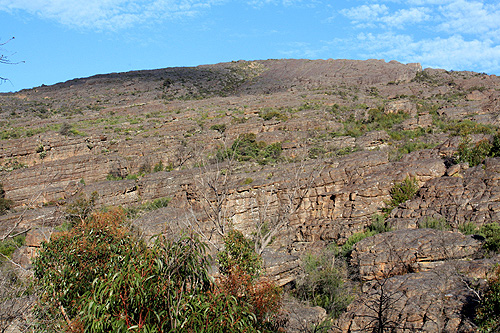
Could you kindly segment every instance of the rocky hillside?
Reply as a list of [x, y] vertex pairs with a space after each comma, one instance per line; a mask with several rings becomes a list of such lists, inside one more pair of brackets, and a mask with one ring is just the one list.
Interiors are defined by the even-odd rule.
[[[96, 206], [122, 206], [128, 209], [133, 224], [146, 236], [189, 228], [201, 233], [217, 245], [219, 231], [230, 224], [257, 241], [269, 272], [279, 284], [293, 287], [301, 273], [301, 259], [307, 253], [319, 253], [332, 244], [343, 245], [370, 228], [376, 219], [386, 227], [385, 231], [357, 242], [347, 257], [361, 291], [332, 327], [340, 331], [364, 331], [379, 314], [370, 313], [382, 290], [394, 297], [384, 315], [398, 321], [397, 330], [452, 331], [474, 329], [473, 310], [478, 301], [471, 284], [483, 280], [500, 257], [484, 251], [484, 237], [464, 235], [465, 230], [500, 221], [500, 157], [500, 146], [496, 135], [500, 121], [500, 79], [493, 75], [422, 68], [419, 64], [404, 64], [379, 60], [265, 60], [101, 75], [0, 95], [0, 182], [13, 207], [0, 217], [0, 236], [3, 240], [15, 234], [26, 234], [25, 245], [13, 255], [25, 268], [42, 240], [63, 224], [66, 207], [79, 198], [89, 198], [97, 192]], [[406, 180], [414, 181], [417, 191], [410, 199], [391, 206], [395, 186]]]

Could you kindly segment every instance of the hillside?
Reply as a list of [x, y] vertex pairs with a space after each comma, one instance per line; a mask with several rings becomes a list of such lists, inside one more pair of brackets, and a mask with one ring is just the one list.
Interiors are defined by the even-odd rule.
[[[15, 234], [26, 234], [26, 242], [12, 257], [26, 269], [41, 242], [65, 222], [65, 208], [77, 199], [97, 193], [96, 206], [122, 206], [129, 209], [132, 223], [146, 238], [159, 233], [172, 234], [191, 227], [220, 244], [217, 227], [232, 225], [250, 238], [274, 226], [277, 230], [269, 244], [258, 238], [268, 272], [280, 285], [293, 289], [304, 275], [301, 266], [305, 253], [322, 254], [333, 244], [343, 246], [378, 221], [388, 230], [357, 242], [346, 257], [361, 292], [330, 329], [354, 332], [369, 328], [371, 324], [370, 297], [378, 297], [384, 288], [396, 295], [384, 316], [398, 319], [398, 330], [453, 331], [474, 329], [471, 311], [479, 302], [470, 287], [474, 281], [483, 281], [500, 256], [483, 250], [484, 238], [464, 235], [465, 226], [477, 228], [500, 221], [500, 142], [496, 142], [500, 117], [500, 78], [482, 73], [454, 72], [383, 60], [262, 60], [101, 75], [0, 95], [0, 182], [13, 207], [0, 217], [0, 236], [3, 240]], [[414, 181], [418, 191], [407, 200], [391, 205], [395, 186], [406, 180]], [[323, 318], [322, 310], [314, 307], [316, 315], [311, 324]]]

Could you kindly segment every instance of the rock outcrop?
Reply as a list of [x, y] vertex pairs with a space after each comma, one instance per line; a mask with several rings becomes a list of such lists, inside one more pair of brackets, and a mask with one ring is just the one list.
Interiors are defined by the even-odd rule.
[[430, 270], [446, 261], [470, 258], [482, 248], [482, 242], [477, 240], [472, 236], [465, 236], [458, 232], [444, 231], [432, 229], [404, 229], [395, 231], [383, 233], [364, 239], [354, 245], [352, 256], [352, 265], [358, 268], [361, 279], [370, 280], [386, 278], [391, 276]]
[[[367, 238], [354, 245], [351, 263], [361, 282], [359, 295], [337, 322], [339, 332], [367, 330], [381, 316], [395, 331], [466, 331], [474, 327], [469, 315], [477, 303], [474, 278], [483, 283], [488, 270], [499, 258], [481, 259], [482, 239], [456, 232], [469, 222], [477, 227], [500, 220], [500, 160], [498, 156], [495, 126], [499, 126], [500, 77], [468, 72], [453, 72], [382, 60], [290, 60], [242, 61], [212, 65], [100, 75], [8, 94], [0, 94], [0, 182], [13, 206], [0, 217], [0, 238], [26, 234], [26, 244], [14, 253], [15, 260], [27, 269], [41, 242], [64, 223], [66, 207], [79, 198], [89, 198], [97, 192], [96, 207], [121, 206], [135, 213], [130, 224], [148, 240], [159, 234], [173, 234], [187, 229], [201, 234], [215, 244], [221, 241], [210, 218], [212, 213], [249, 237], [256, 237], [257, 223], [268, 227], [279, 221], [278, 231], [263, 251], [267, 272], [278, 284], [291, 287], [300, 271], [301, 256], [310, 251], [317, 252], [333, 243], [341, 247], [355, 233], [364, 232], [386, 208], [394, 185], [409, 177], [415, 179], [419, 187], [416, 196], [393, 209], [384, 222], [394, 230]], [[292, 332], [325, 318], [325, 310], [289, 302], [300, 315], [289, 319]], [[474, 168], [457, 153], [459, 145], [472, 150], [479, 141], [491, 148]], [[429, 219], [444, 221], [451, 231], [421, 229]], [[247, 147], [233, 146], [236, 139], [253, 134], [256, 141]], [[373, 313], [374, 305], [386, 296], [391, 300], [384, 313]], [[160, 199], [161, 206], [151, 205]]]

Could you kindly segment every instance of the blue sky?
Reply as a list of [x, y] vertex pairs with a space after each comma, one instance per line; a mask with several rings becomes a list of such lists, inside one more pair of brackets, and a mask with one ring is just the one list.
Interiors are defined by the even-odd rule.
[[237, 60], [248, 60], [290, 58], [326, 59], [375, 59], [396, 60], [404, 63], [419, 62], [425, 67], [443, 68], [449, 70], [469, 70], [500, 75], [500, 1], [448, 0], [323, 1], [319, 0], [84, 0], [0, 0], [0, 43], [16, 38], [1, 47], [0, 55], [6, 56], [12, 62], [25, 61], [16, 65], [0, 64], [0, 76], [11, 80], [0, 85], [0, 92], [13, 91], [97, 74], [178, 66], [192, 66]]

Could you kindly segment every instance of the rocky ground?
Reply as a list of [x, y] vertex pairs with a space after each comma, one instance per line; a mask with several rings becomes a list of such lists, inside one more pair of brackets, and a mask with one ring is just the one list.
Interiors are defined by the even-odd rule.
[[[98, 192], [97, 206], [123, 206], [133, 211], [132, 222], [146, 237], [191, 228], [209, 236], [214, 230], [214, 215], [207, 211], [220, 201], [219, 222], [228, 222], [251, 238], [265, 220], [278, 227], [271, 243], [261, 248], [269, 274], [281, 285], [292, 286], [301, 272], [301, 257], [308, 252], [319, 251], [333, 243], [342, 246], [352, 235], [367, 230], [376, 214], [382, 214], [391, 198], [391, 188], [408, 177], [416, 180], [419, 190], [414, 197], [389, 211], [386, 222], [393, 230], [369, 237], [355, 244], [349, 262], [362, 288], [345, 313], [333, 325], [332, 330], [350, 332], [370, 330], [380, 315], [373, 307], [387, 301], [385, 316], [396, 331], [470, 331], [476, 329], [471, 319], [477, 300], [475, 292], [500, 257], [483, 253], [483, 240], [460, 233], [461, 226], [471, 222], [478, 227], [500, 220], [500, 157], [486, 158], [473, 167], [456, 156], [460, 145], [473, 146], [482, 140], [492, 141], [500, 120], [500, 79], [493, 75], [422, 68], [419, 64], [403, 64], [378, 60], [268, 60], [102, 75], [0, 95], [0, 182], [14, 207], [0, 218], [0, 238], [25, 233], [25, 243], [13, 256], [25, 269], [42, 241], [64, 223], [65, 207], [76, 199]], [[254, 133], [256, 148], [270, 154], [222, 160], [216, 158], [235, 141]], [[292, 318], [297, 328], [327, 317], [323, 309], [307, 308], [308, 319]], [[444, 220], [449, 230], [422, 229], [428, 218]], [[169, 204], [151, 208], [160, 199]]]

